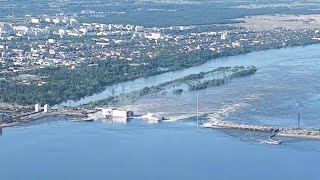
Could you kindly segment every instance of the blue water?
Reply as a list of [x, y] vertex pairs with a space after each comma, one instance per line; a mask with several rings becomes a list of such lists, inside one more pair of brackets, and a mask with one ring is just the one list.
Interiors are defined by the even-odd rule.
[[[258, 180], [281, 179], [300, 180], [319, 179], [318, 166], [320, 159], [320, 141], [282, 138], [283, 144], [279, 146], [269, 145], [260, 143], [268, 138], [269, 134], [240, 131], [204, 129], [196, 130], [196, 124], [193, 118], [187, 120], [155, 124], [148, 124], [140, 120], [134, 120], [126, 124], [114, 124], [109, 122], [97, 121], [90, 123], [76, 123], [62, 119], [48, 119], [35, 122], [24, 127], [10, 128], [3, 129], [3, 134], [0, 138], [0, 180], [40, 179], [52, 180], [61, 179], [115, 179], [123, 180], [132, 179], [136, 180], [145, 179], [181, 179], [185, 180], [202, 179], [249, 179]], [[218, 59], [197, 67], [116, 85], [119, 88], [126, 84], [127, 91], [158, 83], [201, 71], [206, 71], [219, 66], [254, 65], [259, 69], [254, 76], [238, 79], [224, 86], [210, 88], [196, 92], [190, 92], [177, 96], [149, 97], [135, 102], [134, 106], [142, 105], [146, 109], [155, 112], [195, 114], [195, 93], [199, 94], [200, 104], [200, 111], [207, 113], [223, 120], [288, 127], [295, 127], [297, 112], [301, 113], [301, 126], [309, 128], [320, 128], [319, 114], [320, 104], [320, 45], [257, 52], [244, 55]], [[108, 93], [109, 86], [105, 92], [73, 103], [80, 104], [105, 97], [104, 93]]]
[[315, 141], [306, 141], [288, 140], [284, 145], [274, 146], [244, 141], [221, 131], [209, 129], [201, 129], [197, 132], [193, 121], [156, 124], [152, 125], [136, 120], [126, 124], [118, 124], [104, 123], [99, 121], [92, 123], [76, 123], [63, 120], [52, 122], [48, 122], [26, 127], [5, 129], [0, 140], [0, 157], [1, 161], [0, 166], [1, 179], [44, 179], [48, 180], [65, 179], [160, 179], [258, 179], [317, 179], [318, 177], [320, 143]]

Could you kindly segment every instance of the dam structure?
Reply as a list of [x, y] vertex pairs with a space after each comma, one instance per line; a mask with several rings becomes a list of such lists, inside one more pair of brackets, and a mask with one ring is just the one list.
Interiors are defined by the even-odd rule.
[[227, 121], [209, 120], [209, 121], [202, 124], [201, 126], [204, 128], [208, 128], [227, 129], [236, 129], [250, 131], [256, 131], [273, 133], [272, 137], [271, 135], [268, 141], [272, 142], [271, 138], [275, 137], [276, 136], [290, 137], [297, 138], [302, 138], [319, 139], [320, 141], [320, 129], [314, 129], [294, 128], [283, 128], [270, 126], [258, 125], [245, 124], [228, 122]]
[[281, 129], [277, 127], [264, 126], [258, 125], [241, 124], [229, 122], [217, 121], [210, 121], [203, 124], [202, 123], [202, 127], [207, 128], [218, 128], [235, 129], [245, 130], [254, 131], [271, 132], [277, 132]]

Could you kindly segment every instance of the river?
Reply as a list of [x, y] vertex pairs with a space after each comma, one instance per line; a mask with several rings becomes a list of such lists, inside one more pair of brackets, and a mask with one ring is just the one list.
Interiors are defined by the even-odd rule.
[[[286, 138], [282, 138], [283, 144], [279, 146], [260, 143], [268, 138], [269, 134], [240, 131], [204, 129], [197, 131], [194, 117], [195, 111], [195, 95], [199, 93], [199, 108], [201, 112], [210, 114], [211, 118], [240, 122], [289, 127], [297, 127], [297, 114], [301, 113], [301, 127], [320, 128], [319, 114], [320, 104], [319, 85], [320, 87], [320, 45], [290, 48], [257, 52], [239, 56], [228, 57], [210, 61], [202, 65], [184, 70], [118, 84], [113, 87], [121, 94], [123, 85], [126, 92], [163, 82], [201, 71], [207, 71], [220, 66], [253, 65], [259, 69], [254, 76], [237, 79], [224, 86], [210, 88], [196, 92], [187, 92], [180, 95], [168, 95], [153, 97], [146, 97], [135, 102], [129, 103], [128, 106], [142, 111], [162, 112], [170, 117], [179, 116], [175, 121], [156, 124], [149, 124], [137, 118], [126, 124], [119, 124], [99, 120], [92, 123], [76, 123], [59, 118], [41, 120], [23, 127], [11, 128], [4, 129], [0, 138], [0, 171], [1, 179], [9, 180], [28, 179], [120, 179], [191, 179], [258, 179], [262, 180], [273, 179], [289, 179], [293, 180], [308, 179], [318, 179], [318, 168], [317, 163], [320, 159], [320, 142], [316, 141]], [[110, 91], [109, 86], [105, 92], [72, 103], [73, 105], [85, 103], [105, 97]]]
[[[297, 180], [318, 178], [318, 163], [320, 159], [320, 143], [316, 141], [305, 141], [286, 139], [281, 146], [262, 144], [256, 141], [252, 141], [248, 135], [234, 136], [234, 132], [225, 132], [217, 130], [207, 129], [196, 130], [194, 121], [186, 121], [156, 124], [152, 125], [135, 120], [125, 125], [97, 121], [92, 123], [76, 123], [62, 119], [57, 119], [53, 122], [43, 122], [26, 127], [4, 129], [3, 135], [0, 139], [0, 157], [1, 161], [0, 166], [1, 180], [40, 179], [52, 180], [61, 179], [75, 179], [79, 180], [92, 179], [98, 180], [111, 179], [123, 180], [132, 179], [144, 179], [148, 180], [165, 179], [203, 180], [216, 179], [222, 180], [237, 179], [257, 179], [261, 180], [278, 179], [284, 179]], [[260, 139], [264, 139], [263, 134]]]

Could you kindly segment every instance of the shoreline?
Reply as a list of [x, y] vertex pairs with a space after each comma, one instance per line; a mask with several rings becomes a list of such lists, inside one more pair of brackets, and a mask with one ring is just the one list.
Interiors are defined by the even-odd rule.
[[12, 122], [8, 123], [4, 123], [0, 124], [0, 128], [5, 128], [18, 126], [22, 123], [20, 122]]
[[12, 118], [10, 122], [5, 122], [0, 123], [0, 128], [17, 127], [23, 124], [27, 124], [32, 122], [33, 121], [41, 120], [47, 118], [56, 117], [61, 116], [59, 117], [72, 118], [84, 118], [88, 117], [88, 115], [82, 112], [74, 111], [76, 110], [70, 111], [67, 110], [63, 111], [54, 111], [47, 113], [39, 113], [23, 115], [23, 116], [16, 118]]
[[[236, 124], [227, 122], [219, 121], [211, 121], [209, 120], [199, 126], [203, 128], [224, 129], [237, 129], [245, 131], [265, 132], [276, 133], [272, 136], [304, 139], [308, 140], [320, 140], [320, 129], [304, 129], [284, 128], [267, 126], [248, 124]], [[71, 119], [78, 118], [89, 118], [88, 114], [93, 114], [98, 111], [92, 112], [87, 111], [87, 113], [72, 111], [74, 112], [62, 111], [54, 111], [52, 112], [46, 113], [32, 114], [28, 116], [23, 117], [23, 119], [16, 120], [11, 122], [5, 122], [0, 125], [0, 129], [8, 128], [13, 127], [19, 127], [25, 124], [31, 123], [33, 121], [45, 119], [45, 118], [56, 117], [73, 118]], [[169, 120], [163, 122], [173, 122]]]

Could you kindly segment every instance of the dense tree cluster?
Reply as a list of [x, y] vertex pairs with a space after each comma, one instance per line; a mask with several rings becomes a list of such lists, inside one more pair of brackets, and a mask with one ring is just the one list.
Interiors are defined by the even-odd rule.
[[207, 81], [200, 82], [196, 84], [190, 84], [189, 86], [189, 90], [193, 91], [194, 90], [198, 90], [205, 89], [209, 87], [218, 86], [226, 84], [229, 81], [235, 78], [247, 76], [253, 74], [255, 74], [257, 70], [257, 68], [253, 66], [245, 68], [241, 66], [242, 67], [236, 67], [231, 70], [235, 71], [230, 75], [226, 77], [219, 79], [205, 80]]
[[35, 70], [29, 73], [32, 74], [46, 77], [46, 84], [39, 86], [37, 82], [32, 83], [28, 85], [17, 83], [13, 81], [0, 81], [0, 86], [1, 90], [0, 97], [0, 102], [9, 102], [21, 104], [48, 103], [52, 105], [60, 103], [70, 99], [74, 100], [103, 91], [106, 86], [121, 82], [135, 79], [141, 77], [146, 77], [166, 72], [190, 67], [204, 63], [211, 58], [213, 54], [209, 51], [198, 51], [195, 52], [179, 54], [172, 56], [168, 54], [164, 54], [154, 58], [145, 59], [139, 61], [145, 62], [138, 65], [130, 65], [129, 62], [120, 60], [106, 60], [95, 63], [97, 65], [84, 64], [81, 66], [74, 69], [70, 69], [65, 67], [51, 67]]
[[183, 93], [184, 90], [182, 89], [175, 89], [174, 91], [173, 89], [173, 94], [179, 94]]

